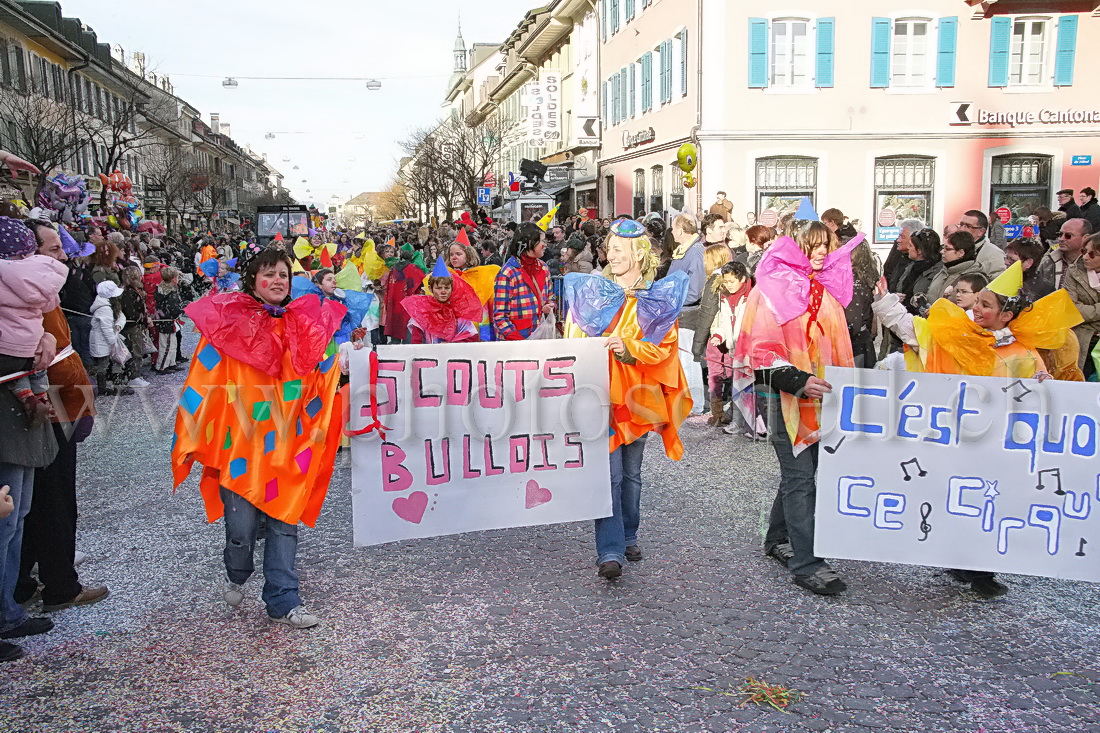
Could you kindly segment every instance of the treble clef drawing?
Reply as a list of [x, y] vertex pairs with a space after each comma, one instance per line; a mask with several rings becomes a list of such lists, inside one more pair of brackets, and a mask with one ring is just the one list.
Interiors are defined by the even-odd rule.
[[918, 529], [923, 533], [923, 536], [917, 540], [922, 542], [926, 540], [933, 526], [928, 521], [932, 511], [932, 505], [928, 502], [924, 502], [920, 508], [921, 521]]

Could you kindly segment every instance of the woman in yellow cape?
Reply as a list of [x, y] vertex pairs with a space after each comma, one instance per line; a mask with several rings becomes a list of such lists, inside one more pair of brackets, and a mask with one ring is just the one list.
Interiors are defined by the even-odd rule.
[[254, 255], [245, 268], [242, 291], [201, 298], [186, 309], [201, 336], [180, 400], [172, 449], [174, 484], [179, 487], [196, 461], [203, 466], [200, 487], [210, 522], [224, 515], [226, 528], [225, 563], [228, 578], [223, 597], [231, 607], [243, 601], [243, 585], [254, 570], [253, 553], [260, 518], [267, 516], [263, 597], [270, 619], [299, 629], [319, 622], [302, 607], [295, 565], [298, 521], [314, 525], [328, 488], [339, 439], [342, 408], [336, 390], [339, 373], [332, 339], [346, 311], [343, 305], [311, 296], [290, 301], [292, 261], [280, 248], [271, 248]]

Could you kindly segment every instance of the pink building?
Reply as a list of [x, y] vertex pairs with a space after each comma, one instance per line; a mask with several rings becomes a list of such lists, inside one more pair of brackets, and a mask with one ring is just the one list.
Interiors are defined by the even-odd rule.
[[673, 161], [680, 143], [693, 138], [701, 149], [696, 188], [687, 194], [686, 205], [696, 212], [708, 209], [720, 189], [729, 195], [737, 221], [791, 210], [802, 196], [809, 196], [820, 210], [835, 206], [861, 223], [879, 245], [894, 241], [891, 221], [915, 216], [938, 228], [956, 221], [964, 210], [1009, 208], [1014, 223], [1022, 223], [1037, 205], [1056, 207], [1055, 193], [1062, 188], [1100, 187], [1100, 85], [1096, 76], [1100, 31], [1096, 2], [1003, 0], [973, 5], [965, 0], [915, 0], [910, 3], [857, 0], [790, 5], [717, 0], [694, 2], [601, 0], [601, 72], [605, 126], [600, 167], [606, 210], [631, 214], [680, 206], [682, 185]]

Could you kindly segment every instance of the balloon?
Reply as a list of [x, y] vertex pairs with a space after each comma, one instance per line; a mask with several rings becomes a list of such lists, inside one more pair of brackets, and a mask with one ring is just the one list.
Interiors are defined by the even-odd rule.
[[693, 174], [689, 172], [684, 175], [683, 180], [683, 184], [685, 188], [693, 188], [696, 184], [696, 180]]
[[113, 214], [109, 214], [107, 218], [107, 222], [110, 226], [114, 228], [118, 228], [119, 224], [117, 217]]
[[692, 172], [698, 166], [699, 155], [697, 147], [694, 143], [689, 142], [684, 144], [678, 149], [677, 156], [677, 164], [680, 169], [686, 173]]

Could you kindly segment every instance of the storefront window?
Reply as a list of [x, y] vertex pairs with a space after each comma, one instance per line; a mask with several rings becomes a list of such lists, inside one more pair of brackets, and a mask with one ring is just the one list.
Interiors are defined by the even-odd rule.
[[770, 209], [775, 211], [780, 219], [785, 213], [797, 211], [802, 198], [806, 195], [814, 204], [816, 197], [817, 160], [811, 157], [790, 156], [782, 157], [757, 158], [756, 164], [757, 215]]
[[905, 219], [916, 218], [930, 225], [931, 221], [935, 158], [923, 156], [890, 156], [875, 159], [875, 178], [874, 243], [893, 243], [901, 232], [896, 224]]
[[994, 156], [992, 160], [990, 202], [992, 211], [1005, 206], [1011, 211], [1010, 224], [1028, 224], [1028, 218], [1037, 206], [1050, 206], [1051, 194], [1051, 156], [1019, 154], [1013, 155]]
[[613, 217], [615, 213], [615, 179], [613, 175], [607, 175], [604, 180], [605, 182], [605, 193], [606, 207], [604, 217]]
[[664, 167], [658, 165], [651, 168], [652, 180], [651, 192], [648, 212], [663, 212], [663, 181]]
[[685, 203], [685, 189], [683, 179], [683, 171], [677, 166], [672, 166], [672, 183], [669, 203], [669, 207], [678, 211], [682, 211]]
[[636, 169], [634, 173], [633, 206], [633, 210], [632, 217], [637, 218], [642, 217], [645, 213], [645, 173], [644, 169]]

